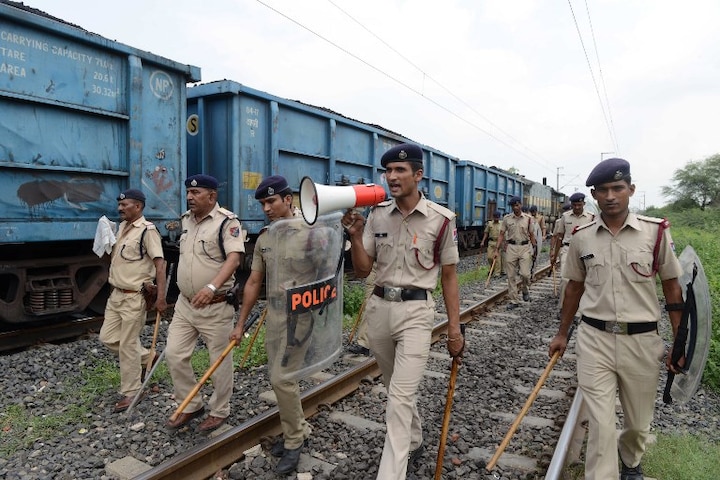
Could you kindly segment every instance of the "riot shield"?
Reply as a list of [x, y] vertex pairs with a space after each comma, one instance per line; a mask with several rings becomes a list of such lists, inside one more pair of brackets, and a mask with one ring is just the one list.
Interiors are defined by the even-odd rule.
[[343, 288], [343, 275], [344, 233], [341, 223], [342, 213], [336, 212], [318, 217], [314, 225], [309, 225], [300, 217], [275, 221], [268, 228], [269, 246], [266, 252], [268, 313], [266, 320], [266, 342], [270, 375], [279, 380], [296, 380], [321, 370], [331, 364], [339, 356], [342, 346]]
[[699, 258], [691, 246], [686, 246], [679, 258], [684, 274], [679, 278], [683, 291], [683, 299], [688, 299], [687, 288], [693, 277], [693, 272], [696, 268], [696, 275], [693, 285], [697, 322], [688, 322], [688, 336], [686, 352], [693, 352], [692, 357], [686, 357], [691, 360], [687, 373], [680, 375], [675, 375], [671, 390], [671, 395], [674, 402], [683, 403], [688, 401], [699, 387], [708, 355], [712, 330], [712, 315], [708, 281]]

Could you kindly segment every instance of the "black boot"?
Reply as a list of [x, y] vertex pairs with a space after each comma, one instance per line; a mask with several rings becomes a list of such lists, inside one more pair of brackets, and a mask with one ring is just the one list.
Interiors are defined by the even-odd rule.
[[301, 446], [295, 449], [285, 449], [284, 453], [282, 457], [276, 466], [275, 471], [277, 474], [286, 475], [295, 470], [299, 462], [300, 456], [303, 446], [302, 444]]
[[620, 480], [644, 480], [643, 472], [640, 463], [635, 467], [627, 467], [621, 460], [622, 466]]

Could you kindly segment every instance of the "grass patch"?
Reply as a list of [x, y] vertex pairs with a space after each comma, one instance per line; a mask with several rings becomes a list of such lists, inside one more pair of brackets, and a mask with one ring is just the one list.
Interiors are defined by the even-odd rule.
[[658, 434], [657, 443], [649, 445], [643, 460], [643, 465], [646, 476], [666, 480], [684, 480], [688, 479], [701, 480], [716, 480], [720, 471], [720, 445], [713, 443], [702, 437], [687, 435], [674, 435]]

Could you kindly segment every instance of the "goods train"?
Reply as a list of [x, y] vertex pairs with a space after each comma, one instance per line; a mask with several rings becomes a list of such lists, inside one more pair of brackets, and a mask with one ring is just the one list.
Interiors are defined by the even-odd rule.
[[[102, 312], [107, 292], [107, 263], [91, 252], [98, 220], [103, 214], [116, 220], [117, 194], [127, 188], [141, 188], [147, 198], [144, 215], [158, 226], [170, 259], [177, 256], [178, 219], [185, 208], [184, 178], [193, 173], [208, 173], [220, 179], [219, 202], [240, 216], [250, 251], [266, 220], [253, 194], [263, 176], [282, 173], [296, 189], [305, 175], [327, 185], [383, 184], [382, 153], [393, 145], [411, 140], [377, 126], [366, 124], [324, 109], [281, 98], [226, 80], [186, 87], [200, 80], [200, 69], [115, 42], [13, 1], [0, 0], [0, 301], [0, 323], [35, 323], [91, 309]], [[524, 196], [530, 185], [545, 214], [556, 215], [564, 196], [545, 186], [538, 191], [537, 184], [506, 171], [480, 165], [424, 146], [425, 174], [421, 187], [427, 197], [457, 212], [460, 249], [478, 248], [483, 226], [494, 210], [507, 211], [510, 196]]]

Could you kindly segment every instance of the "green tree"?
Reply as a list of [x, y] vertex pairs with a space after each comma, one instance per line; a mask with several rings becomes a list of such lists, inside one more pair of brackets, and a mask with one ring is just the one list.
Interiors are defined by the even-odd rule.
[[715, 154], [703, 160], [688, 163], [685, 167], [675, 170], [672, 180], [672, 186], [662, 186], [662, 194], [672, 199], [677, 203], [686, 205], [691, 202], [704, 210], [706, 206], [716, 203], [720, 198], [720, 154]]

